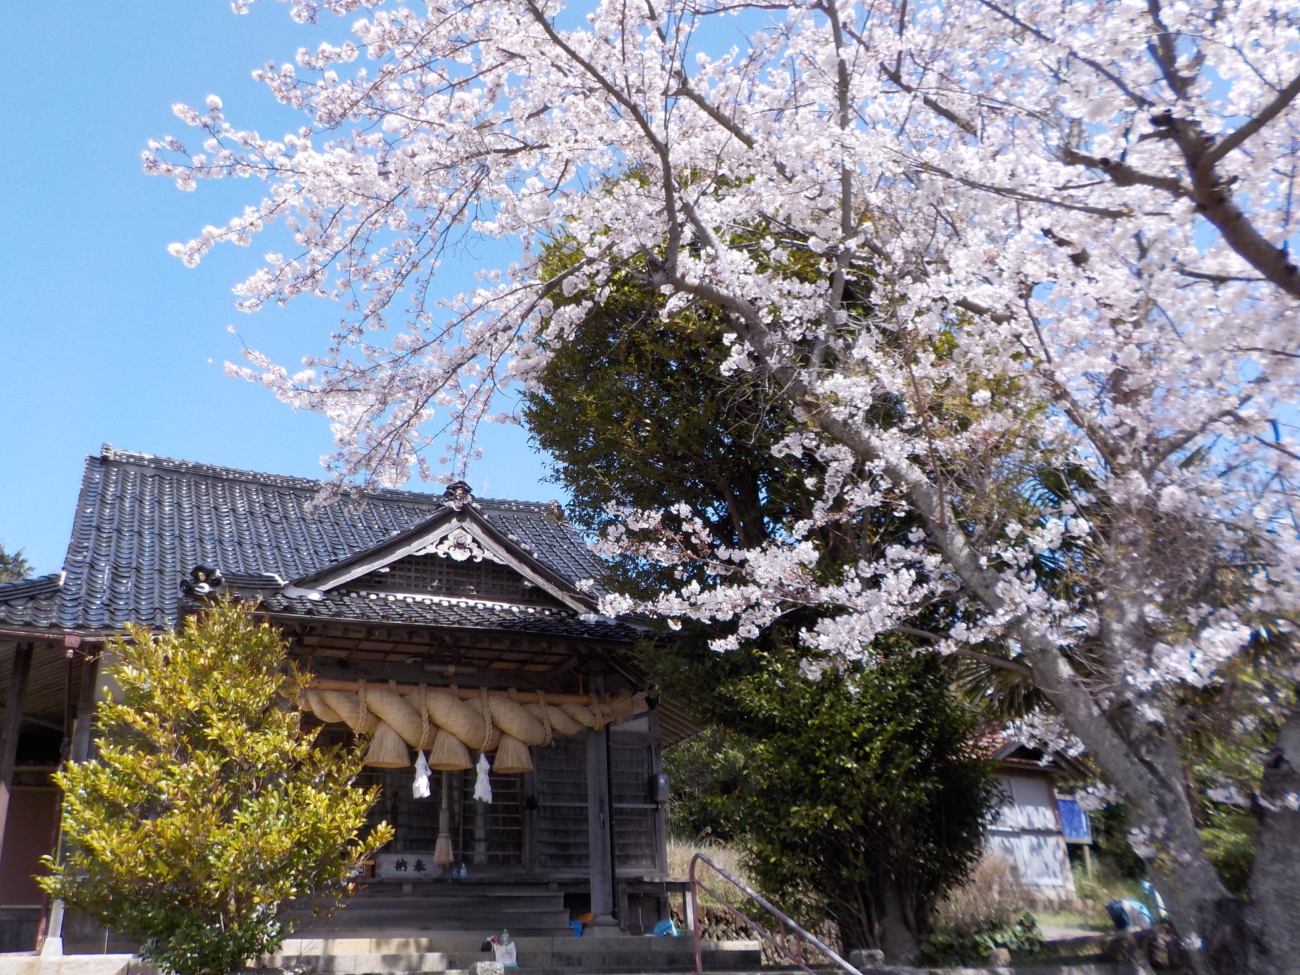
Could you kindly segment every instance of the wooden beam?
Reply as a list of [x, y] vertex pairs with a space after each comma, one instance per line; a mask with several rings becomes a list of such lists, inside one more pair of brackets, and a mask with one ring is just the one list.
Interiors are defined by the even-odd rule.
[[[312, 679], [309, 687], [313, 689], [340, 691], [356, 693], [359, 689], [357, 680], [349, 680], [317, 677]], [[546, 702], [551, 704], [574, 703], [588, 705], [597, 701], [603, 704], [608, 704], [609, 699], [583, 694], [544, 693]], [[462, 700], [474, 700], [480, 697], [481, 689], [460, 687], [458, 691]], [[516, 696], [521, 703], [537, 703], [539, 699], [536, 692], [519, 691]], [[417, 691], [421, 685], [398, 683], [397, 688], [398, 693], [407, 694]], [[388, 683], [380, 679], [371, 679], [366, 682], [369, 688], [388, 689]], [[634, 714], [648, 710], [648, 705], [642, 700], [633, 698]], [[488, 692], [494, 696], [507, 696], [507, 691], [493, 689]], [[429, 689], [438, 685], [428, 684]]]
[[30, 673], [33, 654], [33, 643], [28, 642], [17, 644], [11, 666], [6, 707], [0, 733], [0, 861], [3, 857], [5, 829], [9, 807], [18, 739], [23, 718], [22, 712]]

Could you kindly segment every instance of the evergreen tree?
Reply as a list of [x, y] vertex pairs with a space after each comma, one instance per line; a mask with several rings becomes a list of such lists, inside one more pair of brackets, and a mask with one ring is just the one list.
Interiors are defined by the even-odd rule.
[[713, 725], [703, 738], [671, 749], [665, 764], [675, 776], [684, 771], [689, 795], [674, 811], [674, 825], [711, 832], [741, 845], [758, 884], [797, 918], [834, 920], [846, 947], [881, 947], [893, 958], [908, 958], [929, 927], [929, 916], [945, 892], [965, 879], [982, 854], [986, 811], [997, 801], [992, 765], [974, 743], [983, 714], [949, 691], [950, 675], [937, 657], [901, 645], [871, 666], [809, 666], [791, 623], [773, 628], [740, 651], [719, 658], [702, 645], [673, 651], [673, 668], [663, 668], [665, 691], [697, 712], [707, 706]]
[[257, 955], [275, 951], [292, 928], [284, 913], [291, 901], [319, 894], [336, 901], [346, 891], [355, 865], [392, 837], [391, 827], [383, 823], [363, 835], [367, 815], [379, 792], [351, 786], [363, 763], [361, 749], [319, 748], [284, 693], [294, 696], [304, 679], [286, 664], [286, 643], [277, 631], [237, 605], [224, 604], [186, 620], [181, 629], [157, 635], [139, 626], [111, 647], [122, 659], [110, 669], [123, 694], [97, 708], [98, 756], [69, 766], [55, 776], [64, 794], [63, 827], [69, 851], [61, 864], [46, 858], [52, 874], [39, 882], [53, 896], [140, 943], [142, 957], [177, 975], [226, 975]]
[[12, 554], [7, 552], [2, 543], [0, 543], [0, 583], [18, 581], [28, 578], [31, 573], [31, 567], [24, 557], [22, 549]]
[[[912, 955], [942, 892], [961, 882], [980, 855], [986, 808], [994, 801], [991, 768], [969, 745], [980, 714], [951, 693], [941, 662], [900, 640], [877, 666], [823, 667], [797, 641], [798, 626], [816, 617], [795, 610], [729, 655], [717, 655], [706, 645], [725, 628], [687, 622], [678, 637], [645, 653], [663, 691], [713, 722], [705, 739], [679, 747], [668, 763], [683, 774], [673, 811], [676, 828], [692, 834], [706, 828], [741, 845], [760, 884], [777, 903], [807, 917], [833, 917], [848, 946], [883, 947], [895, 958]], [[525, 397], [523, 415], [538, 444], [556, 460], [554, 476], [572, 495], [568, 517], [595, 535], [622, 522], [610, 506], [665, 510], [681, 499], [705, 517], [714, 536], [737, 546], [758, 546], [810, 515], [826, 467], [814, 457], [772, 453], [792, 428], [787, 414], [769, 407], [770, 392], [744, 372], [719, 382], [726, 318], [704, 303], [663, 318], [663, 299], [616, 273], [603, 303], [588, 310], [581, 330], [554, 352], [539, 386]], [[836, 561], [870, 556], [910, 530], [912, 522], [891, 515], [828, 525], [813, 538]], [[606, 583], [625, 591], [649, 594], [666, 582], [666, 570], [628, 556], [616, 562]], [[891, 423], [890, 405], [880, 404], [881, 421]], [[566, 259], [558, 245], [552, 259]]]

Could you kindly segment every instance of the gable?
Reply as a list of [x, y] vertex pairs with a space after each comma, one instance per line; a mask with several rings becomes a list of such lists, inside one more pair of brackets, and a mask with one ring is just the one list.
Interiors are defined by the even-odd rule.
[[442, 597], [534, 605], [561, 606], [559, 602], [522, 574], [495, 560], [486, 558], [457, 560], [451, 555], [432, 553], [405, 556], [350, 581], [347, 585], [359, 591]]
[[327, 591], [346, 588], [350, 590], [563, 607], [582, 613], [591, 611], [590, 601], [580, 595], [570, 582], [544, 565], [514, 540], [493, 528], [470, 504], [456, 504], [411, 529], [309, 577], [294, 582], [294, 590]]

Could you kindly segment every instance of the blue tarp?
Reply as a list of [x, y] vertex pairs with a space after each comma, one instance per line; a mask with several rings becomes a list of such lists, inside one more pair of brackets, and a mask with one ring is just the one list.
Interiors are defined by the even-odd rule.
[[1066, 842], [1090, 844], [1092, 840], [1089, 817], [1087, 813], [1076, 800], [1063, 798], [1056, 798], [1063, 834]]

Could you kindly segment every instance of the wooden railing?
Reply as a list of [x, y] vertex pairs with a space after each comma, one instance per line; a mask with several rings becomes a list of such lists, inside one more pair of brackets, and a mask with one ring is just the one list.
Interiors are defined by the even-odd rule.
[[[691, 928], [694, 941], [696, 975], [702, 975], [701, 926], [702, 913], [699, 904], [698, 892], [703, 890], [720, 906], [773, 946], [775, 950], [808, 975], [818, 975], [804, 962], [804, 941], [812, 945], [849, 975], [863, 975], [814, 935], [807, 931], [742, 881], [733, 876], [702, 853], [695, 853], [689, 864], [689, 896], [687, 900], [687, 925]], [[705, 864], [724, 880], [742, 892], [776, 918], [780, 927], [779, 938], [745, 915], [697, 877], [697, 863]], [[787, 928], [792, 932], [795, 943], [793, 951], [788, 945]]]

